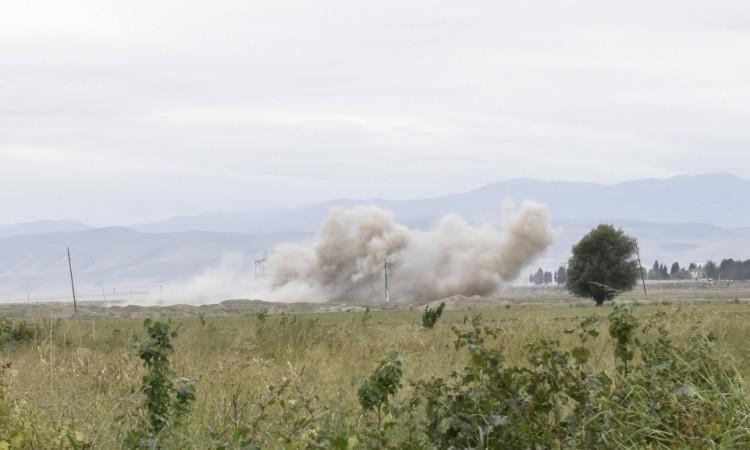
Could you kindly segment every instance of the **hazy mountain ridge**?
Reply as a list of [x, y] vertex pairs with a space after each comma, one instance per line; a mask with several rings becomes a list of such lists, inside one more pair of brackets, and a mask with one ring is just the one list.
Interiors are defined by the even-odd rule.
[[[71, 246], [77, 282], [83, 292], [97, 292], [103, 288], [149, 285], [152, 289], [161, 284], [183, 284], [200, 275], [218, 268], [228, 269], [234, 276], [250, 281], [253, 276], [253, 261], [280, 243], [307, 240], [313, 233], [288, 233], [266, 234], [202, 232], [146, 233], [126, 228], [103, 228], [67, 233], [54, 233], [0, 238], [0, 299], [9, 299], [31, 291], [35, 293], [65, 293], [70, 286], [65, 247]], [[703, 224], [665, 224], [623, 220], [615, 223], [639, 239], [644, 265], [650, 265], [655, 260], [703, 263], [706, 259], [727, 257], [744, 258], [750, 254], [742, 254], [742, 249], [750, 247], [750, 228], [726, 228]], [[571, 246], [599, 221], [569, 220], [552, 222], [556, 233], [556, 242], [546, 255], [534, 264], [550, 269], [566, 261]]]
[[656, 223], [703, 223], [731, 227], [750, 226], [750, 212], [742, 208], [745, 199], [750, 198], [750, 180], [726, 174], [708, 174], [693, 176], [680, 176], [667, 179], [644, 179], [610, 185], [576, 182], [548, 182], [529, 179], [518, 179], [494, 183], [467, 192], [426, 199], [408, 200], [367, 199], [363, 200], [339, 199], [295, 208], [176, 217], [148, 224], [135, 224], [133, 228], [148, 232], [155, 231], [166, 232], [191, 230], [248, 232], [313, 231], [332, 207], [359, 204], [377, 205], [392, 210], [400, 221], [413, 226], [423, 226], [447, 214], [456, 213], [472, 221], [498, 222], [503, 201], [510, 198], [516, 201], [533, 200], [548, 204], [554, 220], [629, 220]]
[[279, 243], [302, 239], [302, 235], [293, 233], [255, 234], [200, 232], [158, 233], [144, 233], [124, 227], [112, 227], [65, 233], [51, 233], [0, 238], [0, 299], [31, 291], [37, 293], [64, 292], [70, 283], [67, 264], [66, 247], [70, 246], [78, 285], [83, 292], [94, 289], [148, 285], [152, 287], [162, 284], [184, 282], [221, 264], [224, 258], [230, 257], [252, 268], [252, 261]]
[[472, 191], [429, 199], [400, 201], [373, 199], [361, 201], [348, 199], [336, 200], [294, 208], [251, 212], [206, 214], [126, 227], [92, 228], [74, 221], [42, 221], [25, 224], [0, 226], [0, 299], [31, 291], [65, 292], [69, 283], [65, 247], [71, 246], [76, 273], [83, 288], [145, 284], [182, 283], [222, 265], [227, 257], [231, 257], [240, 277], [252, 278], [253, 260], [282, 242], [310, 238], [332, 206], [377, 205], [392, 210], [399, 221], [413, 227], [424, 228], [446, 214], [456, 213], [473, 222], [499, 222], [503, 202], [510, 197], [517, 201], [531, 199], [549, 204], [557, 242], [537, 264], [550, 269], [566, 260], [571, 246], [595, 225], [602, 222], [613, 223], [639, 239], [644, 265], [651, 265], [653, 260], [703, 263], [707, 259], [750, 258], [750, 227], [750, 212], [745, 212], [742, 200], [750, 197], [750, 181], [729, 175], [678, 176], [667, 180], [641, 180], [606, 186], [591, 183], [549, 182], [521, 179], [491, 184]]

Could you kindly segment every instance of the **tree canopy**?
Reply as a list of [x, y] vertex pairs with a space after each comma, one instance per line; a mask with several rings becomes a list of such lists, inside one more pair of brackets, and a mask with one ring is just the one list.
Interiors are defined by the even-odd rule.
[[578, 296], [593, 298], [597, 305], [601, 305], [606, 301], [611, 300], [620, 292], [632, 289], [636, 284], [639, 274], [639, 267], [635, 257], [637, 246], [636, 240], [610, 225], [600, 225], [579, 241], [572, 249], [572, 256], [569, 260], [566, 286], [569, 291]]

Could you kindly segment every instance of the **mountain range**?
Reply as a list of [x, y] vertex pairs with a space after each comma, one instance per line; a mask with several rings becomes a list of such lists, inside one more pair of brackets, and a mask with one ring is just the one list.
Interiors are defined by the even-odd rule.
[[576, 182], [547, 182], [529, 179], [518, 179], [494, 183], [466, 192], [433, 198], [414, 200], [360, 199], [340, 199], [288, 209], [207, 214], [170, 218], [163, 221], [145, 224], [134, 224], [132, 228], [147, 232], [169, 232], [193, 230], [246, 232], [309, 231], [314, 230], [331, 207], [364, 204], [378, 205], [393, 211], [399, 220], [412, 226], [423, 226], [449, 213], [456, 213], [471, 221], [497, 221], [503, 201], [510, 199], [518, 201], [533, 200], [548, 204], [555, 220], [628, 220], [658, 223], [701, 223], [731, 227], [750, 226], [750, 212], [740, 207], [750, 196], [750, 180], [726, 174], [708, 174], [695, 176], [679, 176], [667, 179], [644, 179], [610, 185]]
[[239, 278], [243, 281], [253, 278], [253, 262], [281, 242], [305, 240], [312, 235], [331, 208], [363, 204], [380, 206], [392, 210], [399, 222], [422, 229], [447, 214], [458, 214], [470, 221], [498, 223], [503, 203], [509, 199], [517, 201], [532, 200], [548, 204], [558, 237], [556, 245], [537, 263], [550, 270], [567, 259], [571, 245], [592, 227], [601, 222], [613, 223], [639, 239], [645, 266], [655, 259], [683, 264], [727, 257], [750, 258], [750, 212], [743, 208], [745, 199], [750, 198], [750, 180], [722, 173], [657, 179], [635, 180], [612, 185], [572, 182], [550, 182], [522, 179], [497, 182], [466, 192], [426, 199], [408, 200], [369, 199], [339, 199], [295, 208], [213, 213], [169, 218], [158, 222], [134, 224], [124, 227], [96, 228], [74, 221], [45, 221], [0, 226], [0, 301], [20, 298], [30, 291], [51, 297], [66, 294], [69, 284], [65, 248], [71, 246], [80, 290], [104, 297], [109, 292], [120, 297], [134, 286], [150, 286], [147, 296], [154, 297], [153, 286], [180, 285], [206, 279], [206, 274], [217, 274], [217, 268], [231, 266], [232, 277], [215, 277], [203, 287], [208, 300], [221, 300], [221, 296], [236, 295], [229, 287]]

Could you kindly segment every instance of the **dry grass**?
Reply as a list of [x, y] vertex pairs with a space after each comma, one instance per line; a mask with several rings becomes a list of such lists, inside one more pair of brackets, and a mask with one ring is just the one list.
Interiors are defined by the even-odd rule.
[[[227, 420], [257, 402], [267, 385], [279, 383], [286, 378], [330, 408], [330, 417], [356, 417], [360, 413], [356, 396], [357, 387], [383, 356], [394, 349], [404, 357], [404, 380], [416, 380], [449, 373], [463, 365], [465, 354], [451, 350], [454, 337], [449, 326], [463, 323], [466, 317], [481, 312], [486, 322], [498, 325], [503, 330], [494, 345], [502, 347], [509, 364], [523, 364], [526, 358], [522, 345], [543, 336], [571, 339], [561, 331], [575, 325], [580, 318], [593, 314], [606, 315], [611, 309], [567, 305], [563, 306], [515, 306], [508, 308], [447, 312], [433, 331], [420, 328], [420, 311], [397, 311], [272, 314], [264, 321], [251, 313], [197, 317], [176, 316], [170, 320], [180, 333], [175, 342], [174, 370], [196, 380], [198, 395], [184, 433], [195, 448], [209, 448], [208, 435], [226, 425]], [[120, 448], [126, 432], [138, 420], [140, 399], [138, 388], [143, 371], [133, 347], [143, 335], [142, 318], [69, 318], [48, 320], [43, 311], [35, 311], [40, 331], [32, 343], [0, 346], [0, 360], [13, 364], [5, 373], [8, 400], [32, 409], [40, 422], [55, 430], [67, 424], [84, 433], [96, 448]], [[646, 315], [662, 309], [670, 316], [670, 329], [679, 340], [700, 329], [715, 332], [722, 347], [733, 356], [742, 377], [750, 377], [750, 351], [746, 344], [750, 337], [750, 304], [724, 301], [683, 306], [636, 305], [635, 315]], [[608, 337], [596, 342], [591, 362], [598, 368], [611, 369], [614, 364]]]

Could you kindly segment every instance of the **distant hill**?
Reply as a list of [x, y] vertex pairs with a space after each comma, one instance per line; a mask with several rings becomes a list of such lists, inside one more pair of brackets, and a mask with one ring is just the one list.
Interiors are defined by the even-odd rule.
[[[152, 290], [162, 284], [181, 284], [222, 265], [230, 257], [231, 270], [249, 280], [253, 277], [253, 262], [274, 246], [282, 242], [299, 240], [302, 236], [292, 233], [284, 233], [260, 235], [233, 233], [194, 232], [174, 233], [144, 233], [126, 228], [102, 228], [68, 233], [51, 233], [0, 238], [0, 300], [32, 292], [36, 295], [68, 294], [70, 284], [67, 262], [66, 248], [70, 245], [77, 284], [82, 296], [99, 295], [103, 287], [108, 292], [119, 287], [121, 296], [124, 289], [147, 288]], [[232, 290], [224, 290], [223, 282], [220, 278], [205, 289], [219, 289], [216, 295], [228, 295]]]
[[[280, 243], [300, 241], [310, 237], [311, 233], [286, 233], [264, 234], [201, 232], [145, 233], [126, 228], [100, 228], [68, 233], [52, 233], [0, 238], [0, 300], [23, 300], [28, 290], [34, 298], [54, 299], [58, 296], [69, 298], [69, 278], [65, 248], [71, 246], [79, 294], [85, 299], [99, 299], [104, 292], [107, 299], [131, 300], [130, 289], [134, 290], [135, 301], [145, 302], [157, 299], [159, 286], [185, 287], [186, 291], [164, 295], [170, 301], [190, 302], [202, 297], [211, 302], [248, 294], [248, 282], [253, 280], [254, 261]], [[683, 264], [727, 257], [750, 258], [750, 228], [725, 228], [702, 224], [667, 224], [622, 220], [615, 223], [639, 240], [644, 265], [650, 266], [655, 259], [668, 263], [678, 261]], [[557, 236], [556, 243], [529, 271], [539, 266], [549, 270], [566, 261], [572, 245], [599, 222], [594, 220], [553, 221]]]
[[572, 245], [599, 222], [613, 223], [639, 239], [644, 265], [650, 266], [656, 258], [663, 262], [698, 263], [725, 257], [750, 258], [750, 211], [744, 207], [745, 199], [750, 198], [750, 181], [729, 175], [682, 176], [663, 180], [640, 180], [608, 186], [590, 183], [546, 182], [524, 179], [496, 183], [468, 192], [428, 199], [399, 201], [378, 199], [362, 200], [342, 199], [295, 208], [233, 213], [212, 213], [188, 217], [175, 217], [159, 222], [135, 225], [129, 228], [91, 228], [75, 221], [43, 221], [24, 224], [0, 226], [0, 301], [23, 296], [27, 291], [67, 295], [69, 284], [65, 247], [71, 246], [78, 285], [83, 294], [103, 295], [113, 289], [113, 295], [122, 296], [122, 289], [143, 286], [188, 286], [211, 301], [218, 301], [239, 293], [236, 287], [253, 277], [253, 261], [280, 243], [310, 238], [332, 206], [378, 205], [392, 210], [400, 221], [414, 227], [425, 227], [446, 214], [457, 213], [471, 221], [498, 222], [503, 201], [509, 198], [519, 201], [530, 199], [548, 204], [558, 236], [555, 245], [534, 265], [550, 269], [567, 260]]
[[406, 200], [367, 199], [363, 200], [341, 199], [289, 209], [206, 214], [196, 216], [176, 217], [154, 223], [133, 225], [135, 229], [151, 232], [169, 232], [195, 230], [231, 232], [268, 232], [287, 231], [310, 232], [316, 229], [331, 207], [364, 204], [378, 205], [392, 210], [400, 221], [413, 226], [424, 226], [449, 213], [457, 213], [472, 221], [498, 221], [503, 200], [512, 198], [517, 201], [534, 200], [548, 204], [554, 220], [598, 220], [609, 221], [628, 220], [655, 223], [701, 223], [731, 227], [750, 226], [750, 209], [743, 207], [750, 196], [750, 180], [724, 174], [710, 174], [693, 176], [680, 176], [667, 179], [645, 179], [610, 185], [573, 182], [547, 182], [528, 179], [519, 179], [495, 183], [463, 193], [426, 199]]

